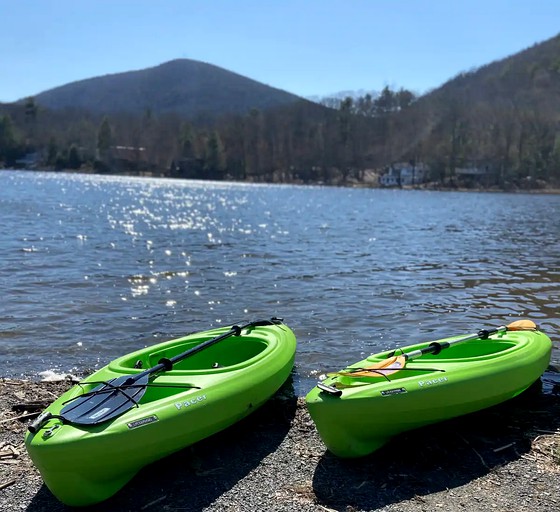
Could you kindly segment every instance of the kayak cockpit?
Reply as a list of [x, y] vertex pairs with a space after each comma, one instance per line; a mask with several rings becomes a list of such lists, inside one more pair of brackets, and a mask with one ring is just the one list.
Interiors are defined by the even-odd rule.
[[360, 386], [367, 383], [380, 383], [390, 381], [398, 381], [411, 378], [425, 378], [429, 375], [436, 378], [444, 375], [446, 371], [459, 365], [472, 364], [478, 364], [499, 359], [520, 349], [521, 345], [513, 341], [503, 339], [490, 342], [483, 340], [477, 340], [458, 345], [454, 345], [437, 354], [426, 354], [421, 358], [406, 362], [402, 367], [385, 369], [379, 367], [379, 363], [417, 349], [423, 345], [412, 346], [386, 353], [371, 355], [363, 361], [336, 374], [330, 374], [331, 377], [335, 377], [336, 387], [339, 388]]
[[[478, 361], [483, 359], [499, 357], [520, 347], [520, 343], [505, 339], [498, 340], [476, 340], [461, 344], [454, 345], [447, 348], [443, 351], [436, 354], [427, 353], [422, 358], [415, 360], [415, 362], [424, 363], [436, 361], [447, 362], [451, 362], [456, 361], [465, 362], [469, 360]], [[367, 358], [367, 361], [377, 361], [388, 357], [391, 353], [373, 355]], [[419, 344], [402, 350], [397, 349], [393, 351], [396, 355], [403, 354], [419, 348]]]
[[[171, 370], [165, 373], [168, 375], [173, 374], [191, 373], [202, 374], [209, 373], [213, 374], [230, 371], [250, 365], [254, 362], [255, 358], [262, 357], [270, 346], [266, 339], [248, 336], [232, 337], [192, 355], [188, 358], [175, 362]], [[164, 359], [170, 359], [202, 343], [207, 339], [200, 339], [185, 338], [184, 342], [158, 345], [156, 349], [149, 347], [113, 361], [110, 365], [110, 370], [117, 372], [129, 372], [134, 369], [140, 370], [153, 367]]]

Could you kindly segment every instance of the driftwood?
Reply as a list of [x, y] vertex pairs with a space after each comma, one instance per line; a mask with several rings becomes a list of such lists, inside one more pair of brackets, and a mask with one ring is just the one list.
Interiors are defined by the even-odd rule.
[[0, 483], [0, 490], [4, 489], [16, 483], [16, 479], [13, 479], [2, 483]]
[[19, 464], [21, 461], [17, 460], [20, 456], [20, 451], [10, 444], [8, 443], [2, 443], [0, 446], [0, 464], [5, 465], [15, 464]]
[[27, 420], [38, 416], [51, 402], [48, 400], [41, 400], [37, 401], [33, 401], [15, 404], [10, 408], [15, 412], [20, 414], [14, 417], [5, 418], [0, 420], [0, 424], [1, 424], [16, 420]]
[[52, 402], [45, 400], [38, 401], [26, 402], [12, 405], [12, 409], [14, 412], [21, 413], [39, 411], [39, 412], [45, 409]]
[[16, 420], [24, 420], [36, 417], [40, 414], [40, 411], [35, 411], [37, 412], [26, 413], [13, 417], [0, 420], [0, 424], [1, 424]]

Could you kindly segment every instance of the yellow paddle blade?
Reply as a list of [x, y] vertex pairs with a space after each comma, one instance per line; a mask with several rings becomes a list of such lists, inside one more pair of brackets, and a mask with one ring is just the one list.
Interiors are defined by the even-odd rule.
[[511, 323], [507, 325], [507, 330], [510, 331], [533, 330], [538, 330], [538, 327], [533, 321], [529, 320], [519, 320]]
[[367, 367], [357, 369], [357, 371], [351, 371], [353, 370], [338, 372], [337, 375], [355, 377], [381, 377], [393, 374], [404, 368], [406, 361], [405, 357], [402, 355], [391, 357]]

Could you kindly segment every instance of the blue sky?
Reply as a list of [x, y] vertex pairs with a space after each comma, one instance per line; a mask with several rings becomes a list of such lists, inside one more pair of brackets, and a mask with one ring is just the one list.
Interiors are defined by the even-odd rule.
[[150, 67], [177, 58], [189, 58], [210, 63], [278, 88], [303, 96], [326, 96], [341, 91], [379, 91], [386, 85], [394, 88], [403, 87], [421, 93], [438, 86], [459, 73], [508, 56], [560, 33], [560, 0], [194, 0], [0, 0], [0, 101], [14, 101], [69, 82], [101, 75]]

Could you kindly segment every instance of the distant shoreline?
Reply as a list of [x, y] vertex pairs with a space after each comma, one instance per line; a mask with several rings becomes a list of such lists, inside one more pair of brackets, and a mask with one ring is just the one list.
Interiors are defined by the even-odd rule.
[[387, 190], [424, 191], [435, 192], [489, 193], [495, 193], [560, 195], [560, 189], [552, 187], [536, 188], [531, 189], [527, 188], [506, 189], [500, 189], [495, 187], [489, 188], [473, 188], [444, 186], [434, 183], [430, 183], [414, 186], [410, 185], [389, 187], [383, 186], [369, 181], [365, 182], [351, 182], [343, 184], [326, 184], [321, 182], [313, 183], [305, 183], [298, 181], [289, 182], [257, 181], [219, 180], [190, 179], [150, 173], [141, 174], [123, 173], [97, 173], [90, 170], [73, 170], [67, 169], [59, 170], [55, 170], [47, 168], [37, 169], [26, 169], [4, 168], [0, 167], [0, 171], [23, 172], [40, 172], [56, 174], [69, 174], [126, 177], [137, 178], [156, 178], [167, 179], [175, 181], [206, 181], [214, 183], [227, 183], [273, 185], [318, 186], [341, 188], [357, 188]]

